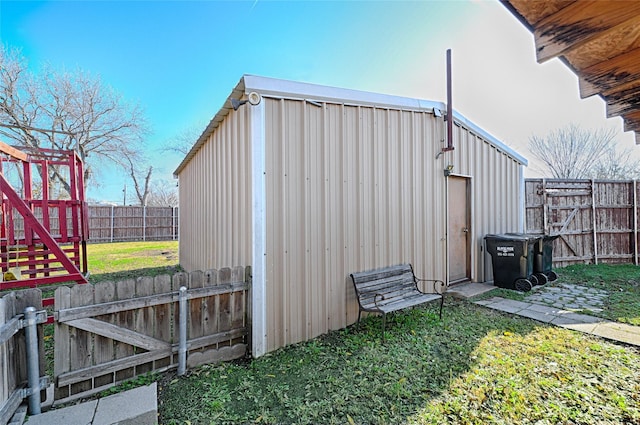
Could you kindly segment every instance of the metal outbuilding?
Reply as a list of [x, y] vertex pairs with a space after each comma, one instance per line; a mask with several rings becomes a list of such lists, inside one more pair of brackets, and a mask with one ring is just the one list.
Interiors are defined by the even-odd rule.
[[455, 111], [452, 150], [446, 151], [445, 103], [436, 102], [253, 76], [245, 74], [174, 173], [179, 179], [180, 215], [180, 265], [188, 271], [243, 265], [252, 265], [253, 276], [251, 302], [252, 354], [258, 356], [283, 346], [308, 339], [355, 322], [359, 309], [348, 274], [400, 263], [412, 263], [418, 276], [445, 280], [449, 283], [492, 280], [490, 258], [483, 253], [484, 234], [524, 230], [524, 170], [526, 159]]

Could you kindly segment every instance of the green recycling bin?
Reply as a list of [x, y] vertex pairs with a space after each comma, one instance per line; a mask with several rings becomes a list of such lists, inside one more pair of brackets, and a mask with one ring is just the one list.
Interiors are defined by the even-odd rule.
[[553, 262], [553, 241], [561, 235], [543, 235], [536, 246], [536, 257], [534, 263], [534, 272], [546, 276], [549, 282], [554, 281], [558, 278], [557, 273], [552, 270]]
[[534, 242], [533, 251], [533, 273], [537, 280], [537, 285], [543, 285], [550, 281], [547, 273], [542, 271], [543, 266], [544, 244], [543, 242], [545, 235], [524, 233], [507, 233], [507, 235], [511, 235], [529, 238], [529, 240]]
[[534, 274], [534, 259], [536, 254], [534, 250], [538, 238], [522, 234], [489, 234], [484, 237], [487, 252], [491, 255], [494, 280], [494, 285], [506, 289], [513, 289], [524, 292], [530, 291], [533, 287], [539, 283], [537, 278]]
[[541, 285], [554, 281], [558, 278], [557, 273], [552, 270], [553, 264], [553, 241], [561, 235], [547, 235], [518, 233], [506, 233], [510, 235], [524, 236], [537, 239], [533, 250], [535, 254], [534, 261], [534, 274], [538, 280], [538, 284]]

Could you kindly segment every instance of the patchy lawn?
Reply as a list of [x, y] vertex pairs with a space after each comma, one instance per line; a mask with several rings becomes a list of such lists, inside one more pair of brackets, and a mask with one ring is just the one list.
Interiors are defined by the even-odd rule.
[[611, 320], [640, 326], [640, 267], [628, 264], [614, 265], [601, 264], [599, 265], [576, 265], [558, 269], [559, 281], [592, 287], [607, 291], [609, 295], [606, 300], [603, 312], [596, 315]]
[[173, 274], [181, 270], [178, 265], [178, 241], [148, 241], [146, 242], [132, 242], [88, 244], [87, 249], [88, 268], [90, 273], [89, 280], [92, 283], [109, 280], [116, 281], [143, 276], [154, 276], [162, 274]]
[[256, 360], [201, 367], [182, 379], [169, 374], [160, 382], [159, 411], [161, 424], [271, 423], [304, 424], [396, 424], [400, 423], [433, 424], [534, 424], [640, 424], [640, 353], [638, 349], [609, 343], [597, 338], [483, 308], [467, 302], [447, 299], [442, 322], [438, 319], [435, 307], [429, 306], [395, 314], [388, 324], [387, 344], [381, 345], [380, 318], [367, 318], [359, 331], [352, 327], [307, 342], [284, 348]]

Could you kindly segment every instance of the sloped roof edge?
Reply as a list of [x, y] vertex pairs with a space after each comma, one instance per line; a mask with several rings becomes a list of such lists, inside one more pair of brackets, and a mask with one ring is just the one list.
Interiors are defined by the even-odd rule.
[[[373, 106], [384, 108], [392, 108], [431, 111], [435, 108], [444, 112], [446, 108], [446, 103], [433, 101], [354, 90], [259, 76], [249, 75], [244, 75], [240, 80], [216, 115], [212, 119], [198, 139], [173, 173], [176, 178], [191, 159], [232, 109], [230, 98], [240, 99], [243, 95], [252, 91], [258, 92], [261, 96], [303, 99], [308, 101], [327, 102]], [[528, 165], [527, 159], [455, 110], [454, 117], [455, 122], [480, 136], [495, 147], [523, 165]]]

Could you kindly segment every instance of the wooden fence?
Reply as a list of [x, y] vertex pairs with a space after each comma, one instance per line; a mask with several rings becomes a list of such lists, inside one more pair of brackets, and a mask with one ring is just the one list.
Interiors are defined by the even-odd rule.
[[555, 268], [572, 264], [625, 263], [638, 264], [638, 219], [640, 192], [638, 181], [527, 179], [525, 183], [526, 200], [525, 204], [526, 216], [526, 232], [531, 233], [561, 235], [554, 241], [553, 252], [553, 261]]
[[89, 205], [89, 242], [107, 242], [161, 240], [178, 240], [178, 208], [172, 207], [111, 206]]
[[[21, 328], [22, 313], [26, 307], [33, 307], [38, 310], [42, 310], [42, 300], [41, 291], [37, 289], [28, 289], [20, 291], [11, 292], [0, 298], [0, 424], [6, 424], [23, 401], [22, 390], [26, 387], [27, 375], [25, 330]], [[43, 338], [43, 325], [38, 325], [38, 343], [40, 355], [39, 360], [40, 376], [44, 375], [45, 365]], [[41, 397], [43, 401], [46, 395], [43, 391]]]
[[178, 291], [181, 286], [187, 287], [189, 312], [187, 326], [187, 367], [244, 357], [248, 347], [247, 296], [250, 283], [250, 268], [236, 267], [202, 272], [183, 273], [116, 282], [109, 282], [61, 287], [55, 291], [55, 347], [54, 366], [55, 400], [68, 401], [101, 391], [120, 382], [152, 371], [161, 372], [177, 366], [179, 332]]

